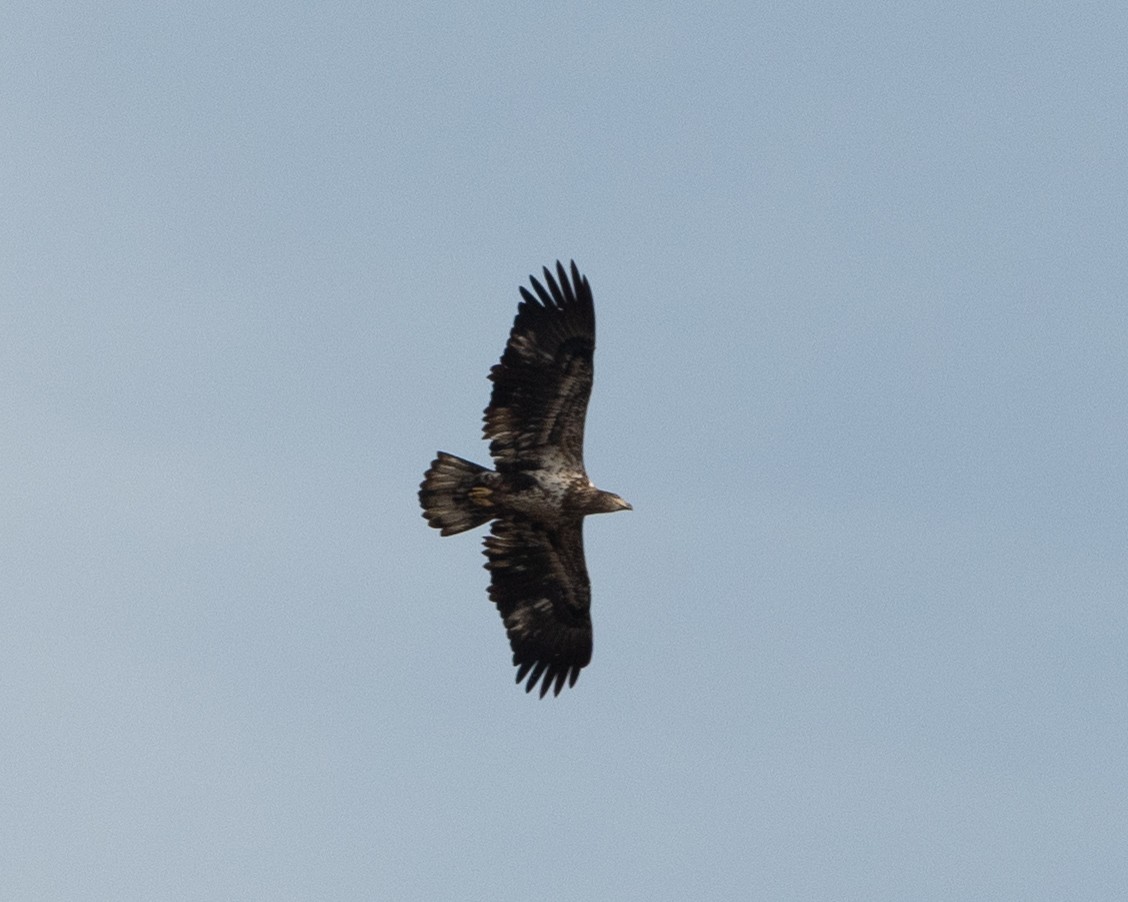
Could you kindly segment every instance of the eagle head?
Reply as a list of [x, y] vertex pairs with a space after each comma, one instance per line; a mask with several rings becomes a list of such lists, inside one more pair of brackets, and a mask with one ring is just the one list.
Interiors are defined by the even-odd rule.
[[632, 505], [616, 494], [609, 492], [599, 491], [596, 497], [593, 506], [592, 513], [609, 513], [624, 510], [633, 510]]

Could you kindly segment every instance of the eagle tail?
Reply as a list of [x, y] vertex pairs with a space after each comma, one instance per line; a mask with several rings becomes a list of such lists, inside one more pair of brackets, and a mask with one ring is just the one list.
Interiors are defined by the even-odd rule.
[[430, 526], [440, 530], [442, 535], [451, 535], [465, 531], [487, 522], [496, 515], [489, 502], [489, 486], [483, 476], [493, 471], [472, 462], [440, 451], [425, 474], [420, 487], [419, 498], [423, 513]]

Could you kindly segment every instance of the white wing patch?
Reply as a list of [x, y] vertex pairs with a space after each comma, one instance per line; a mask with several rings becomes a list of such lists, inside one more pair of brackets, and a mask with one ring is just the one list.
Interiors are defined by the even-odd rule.
[[538, 598], [514, 611], [505, 621], [507, 628], [517, 633], [523, 637], [533, 637], [539, 634], [540, 630], [537, 625], [546, 623], [552, 614], [552, 602], [546, 598]]

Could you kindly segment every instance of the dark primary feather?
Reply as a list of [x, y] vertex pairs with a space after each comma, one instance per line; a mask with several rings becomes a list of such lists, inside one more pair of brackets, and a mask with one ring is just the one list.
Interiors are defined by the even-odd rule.
[[490, 378], [494, 382], [490, 403], [484, 414], [484, 433], [499, 472], [540, 468], [544, 463], [544, 449], [551, 448], [563, 465], [582, 473], [584, 422], [592, 385], [595, 341], [595, 318], [590, 286], [572, 261], [570, 277], [558, 260], [556, 278], [548, 268], [543, 269], [545, 284], [530, 276], [535, 295], [522, 286], [522, 300], [501, 361], [491, 369]]
[[491, 572], [490, 598], [495, 602], [504, 621], [513, 652], [513, 662], [518, 668], [516, 680], [519, 684], [528, 676], [526, 691], [531, 691], [540, 680], [542, 697], [551, 689], [558, 695], [565, 684], [574, 685], [581, 669], [590, 662], [592, 653], [592, 629], [590, 617], [590, 584], [585, 565], [582, 536], [582, 517], [564, 521], [551, 529], [518, 519], [500, 519], [493, 522], [490, 535], [485, 540], [486, 568]]

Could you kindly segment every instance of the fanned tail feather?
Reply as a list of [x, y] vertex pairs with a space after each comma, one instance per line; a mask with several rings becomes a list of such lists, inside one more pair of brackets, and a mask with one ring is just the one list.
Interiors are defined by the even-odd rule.
[[451, 535], [466, 531], [489, 521], [495, 515], [487, 506], [471, 497], [471, 490], [478, 488], [489, 490], [483, 475], [493, 472], [485, 467], [444, 452], [438, 452], [438, 455], [424, 475], [424, 479], [420, 486], [419, 497], [424, 516], [432, 527], [440, 530], [442, 535]]

